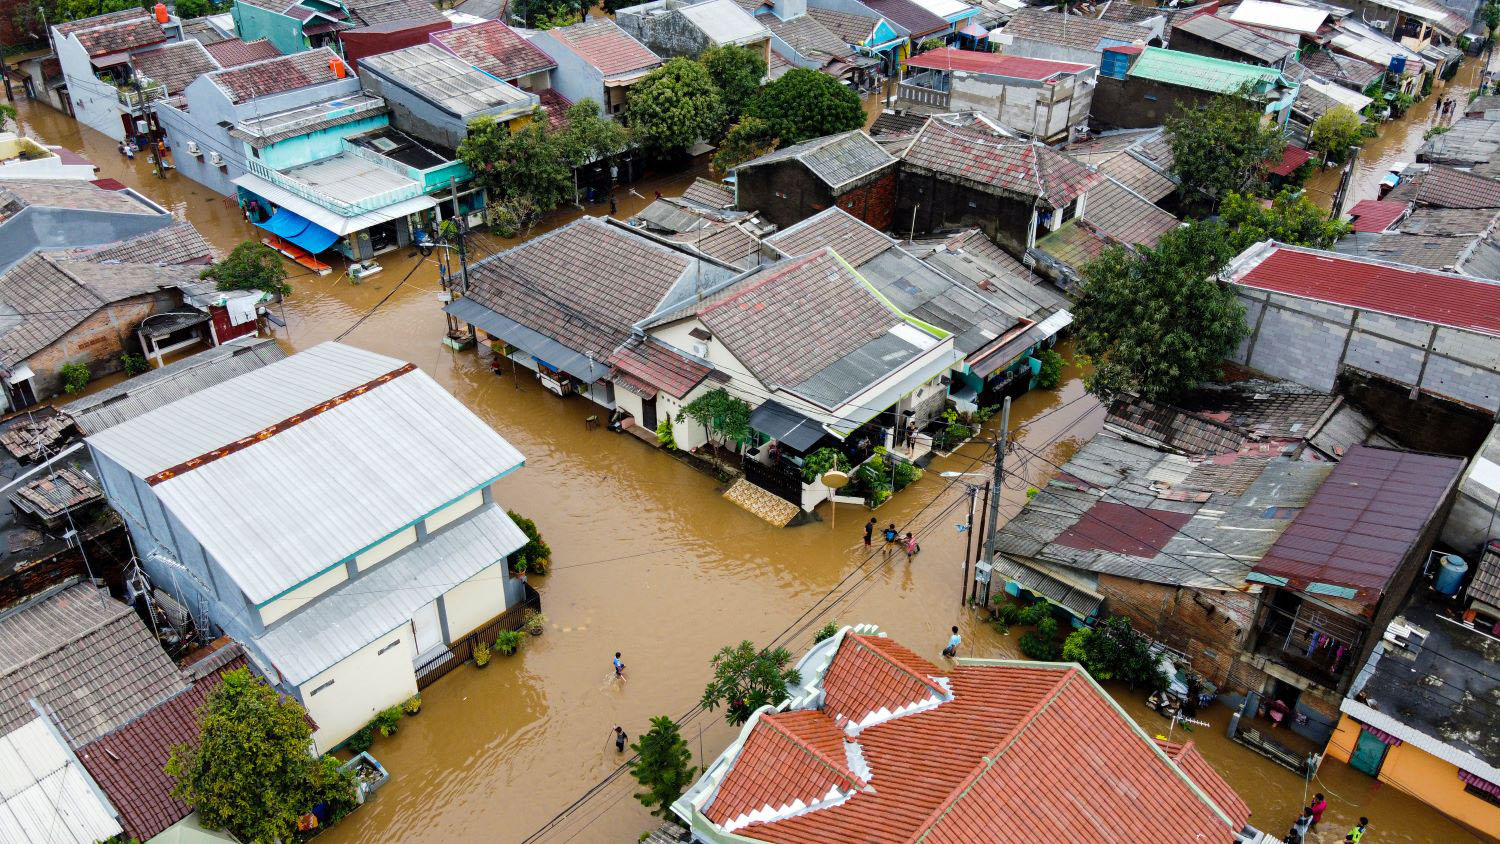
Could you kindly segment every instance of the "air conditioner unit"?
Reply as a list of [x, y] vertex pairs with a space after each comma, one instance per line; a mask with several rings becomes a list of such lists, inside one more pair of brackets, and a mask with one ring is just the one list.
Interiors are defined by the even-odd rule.
[[220, 167], [225, 166], [225, 163], [221, 154], [215, 150], [208, 153], [208, 163], [213, 166]]
[[691, 346], [691, 352], [694, 356], [705, 359], [708, 357], [709, 350], [707, 345], [703, 343], [693, 343]]
[[189, 155], [199, 157], [202, 155], [202, 151], [199, 146], [195, 141], [189, 141], [186, 145], [186, 149]]

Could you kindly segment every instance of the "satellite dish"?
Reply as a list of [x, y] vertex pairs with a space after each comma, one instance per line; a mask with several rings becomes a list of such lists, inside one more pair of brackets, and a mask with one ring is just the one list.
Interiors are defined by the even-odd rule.
[[832, 489], [838, 489], [849, 483], [849, 477], [846, 473], [836, 470], [831, 470], [823, 474], [821, 481], [824, 485]]

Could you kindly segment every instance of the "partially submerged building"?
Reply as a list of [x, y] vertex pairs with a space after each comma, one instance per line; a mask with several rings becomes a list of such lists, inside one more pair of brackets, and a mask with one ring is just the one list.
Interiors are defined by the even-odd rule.
[[861, 129], [790, 145], [738, 165], [734, 170], [736, 207], [759, 212], [765, 219], [784, 228], [835, 205], [880, 230], [892, 227], [897, 188], [897, 159]]
[[201, 628], [224, 631], [243, 645], [252, 664], [275, 688], [299, 701], [316, 724], [315, 748], [327, 752], [370, 721], [375, 713], [414, 695], [423, 679], [466, 653], [470, 637], [481, 631], [491, 638], [499, 615], [528, 598], [525, 584], [509, 575], [509, 557], [528, 541], [497, 502], [493, 484], [523, 464], [521, 454], [413, 364], [335, 343], [324, 343], [93, 434], [87, 440], [110, 502], [126, 521], [149, 581], [192, 612]]
[[1160, 126], [1181, 108], [1192, 108], [1206, 103], [1216, 97], [1247, 91], [1252, 101], [1261, 106], [1272, 122], [1285, 126], [1300, 86], [1276, 67], [1266, 67], [1155, 47], [1144, 48], [1106, 47], [1093, 102], [1092, 119], [1106, 129], [1142, 128]]
[[1165, 42], [1166, 19], [1160, 15], [1136, 22], [1097, 19], [1036, 7], [1023, 7], [1013, 12], [996, 40], [1003, 53], [1017, 56], [1080, 63], [1098, 67], [1101, 61], [1103, 50], [1108, 47], [1128, 47], [1162, 46]]
[[615, 22], [658, 56], [696, 56], [713, 47], [736, 46], [748, 49], [769, 63], [772, 31], [732, 0], [652, 0], [646, 3], [619, 9], [615, 14]]
[[600, 104], [603, 114], [617, 117], [624, 111], [630, 89], [651, 71], [662, 64], [663, 60], [609, 18], [598, 18], [567, 26], [534, 33], [529, 40], [557, 63], [552, 79], [553, 87], [571, 103], [591, 99]]
[[912, 57], [897, 90], [897, 107], [924, 113], [975, 112], [1023, 136], [1051, 143], [1068, 140], [1076, 129], [1087, 125], [1097, 68], [1091, 65], [1027, 58], [945, 47]]
[[50, 35], [66, 88], [58, 93], [71, 114], [80, 122], [118, 141], [147, 135], [151, 127], [137, 124], [147, 102], [163, 97], [166, 93], [153, 84], [138, 85], [128, 66], [134, 54], [158, 48], [170, 41], [181, 40], [180, 21], [164, 11], [159, 17], [138, 7], [52, 25]]

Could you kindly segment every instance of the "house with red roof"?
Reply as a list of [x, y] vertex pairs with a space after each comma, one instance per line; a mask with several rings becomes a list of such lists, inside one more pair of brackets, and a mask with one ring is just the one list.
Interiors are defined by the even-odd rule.
[[600, 104], [603, 112], [613, 116], [623, 113], [630, 88], [662, 63], [662, 59], [609, 18], [595, 18], [569, 26], [540, 31], [531, 37], [531, 41], [558, 65], [553, 73], [553, 88], [573, 104], [588, 97]]
[[755, 711], [736, 739], [671, 808], [691, 828], [694, 841], [717, 842], [980, 841], [1134, 841], [1232, 844], [1245, 832], [1255, 835], [1248, 806], [1189, 742], [1179, 744], [1152, 738], [1076, 664], [962, 658], [941, 668], [867, 625], [846, 628], [812, 648], [797, 666], [801, 678], [784, 704]]
[[51, 29], [51, 39], [66, 86], [59, 96], [78, 121], [107, 135], [117, 141], [145, 134], [145, 129], [137, 124], [143, 102], [166, 96], [165, 88], [152, 85], [148, 79], [139, 90], [131, 65], [132, 55], [164, 47], [168, 41], [181, 41], [181, 22], [174, 16], [163, 12], [160, 18], [140, 8], [124, 10], [54, 25]]
[[976, 112], [1017, 133], [1051, 144], [1068, 139], [1072, 128], [1087, 123], [1098, 67], [1090, 65], [944, 47], [914, 56], [907, 61], [905, 73], [899, 85], [897, 107], [919, 111]]

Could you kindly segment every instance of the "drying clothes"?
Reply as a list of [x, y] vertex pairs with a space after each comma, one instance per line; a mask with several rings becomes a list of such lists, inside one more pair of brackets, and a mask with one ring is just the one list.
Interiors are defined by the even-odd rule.
[[228, 299], [225, 303], [231, 325], [241, 325], [255, 320], [258, 297], [251, 295], [245, 295]]

